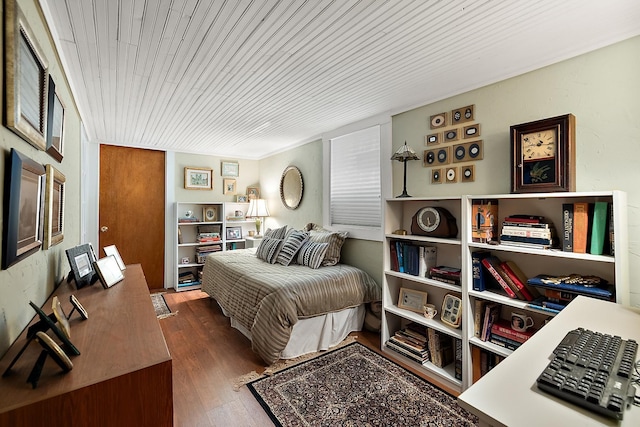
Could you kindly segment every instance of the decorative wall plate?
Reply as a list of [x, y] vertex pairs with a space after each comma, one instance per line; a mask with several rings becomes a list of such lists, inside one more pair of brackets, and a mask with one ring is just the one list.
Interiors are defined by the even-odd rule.
[[481, 135], [480, 128], [480, 124], [472, 124], [474, 125], [465, 126], [463, 129], [463, 139], [475, 138]]
[[449, 129], [451, 130], [444, 131], [443, 136], [444, 134], [444, 141], [447, 142], [451, 142], [459, 140], [460, 134], [460, 130], [458, 129]]
[[452, 147], [453, 151], [453, 163], [481, 160], [483, 157], [483, 142], [481, 139], [480, 141], [466, 142], [468, 143], [457, 144]]
[[438, 168], [436, 168], [431, 170], [431, 183], [434, 184], [439, 184], [443, 182], [442, 177], [442, 169]]
[[458, 168], [456, 167], [447, 167], [445, 170], [445, 182], [448, 183], [456, 183], [458, 180]]
[[431, 116], [430, 119], [430, 129], [435, 129], [443, 127], [447, 125], [447, 114], [448, 113], [444, 112], [443, 113], [439, 113]]
[[461, 182], [471, 182], [475, 181], [475, 166], [473, 165], [466, 165], [460, 167], [460, 174]]
[[426, 135], [425, 138], [425, 145], [429, 146], [430, 145], [435, 145], [440, 143], [441, 138], [441, 134], [439, 133], [434, 133], [436, 134]]
[[467, 106], [456, 109], [451, 111], [452, 119], [452, 124], [457, 124], [469, 122], [475, 120], [474, 105]]

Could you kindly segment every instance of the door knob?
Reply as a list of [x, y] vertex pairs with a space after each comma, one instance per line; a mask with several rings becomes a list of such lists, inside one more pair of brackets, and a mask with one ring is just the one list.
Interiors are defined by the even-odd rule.
[[104, 233], [104, 232], [108, 231], [108, 227], [106, 226], [102, 226], [100, 229], [100, 231]]

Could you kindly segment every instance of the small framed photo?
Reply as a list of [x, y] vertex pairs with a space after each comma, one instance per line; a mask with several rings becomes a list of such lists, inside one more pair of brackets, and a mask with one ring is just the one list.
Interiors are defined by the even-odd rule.
[[121, 270], [115, 257], [111, 255], [98, 260], [95, 264], [98, 275], [102, 284], [105, 289], [109, 288], [123, 280], [124, 276]]
[[224, 179], [223, 182], [224, 187], [223, 192], [223, 194], [228, 194], [232, 195], [236, 194], [236, 180], [234, 179]]
[[51, 165], [47, 164], [45, 168], [46, 172], [45, 201], [44, 238], [44, 248], [46, 249], [63, 241], [64, 237], [63, 231], [64, 227], [64, 214], [65, 176]]
[[227, 227], [226, 230], [226, 239], [229, 240], [237, 240], [242, 239], [242, 228], [240, 227]]
[[212, 169], [195, 167], [184, 167], [184, 189], [207, 190], [212, 190], [213, 186], [212, 177], [213, 171]]
[[206, 206], [204, 207], [203, 208], [203, 213], [202, 217], [204, 222], [212, 222], [217, 221], [217, 208], [214, 206]]
[[226, 177], [238, 177], [239, 175], [239, 163], [237, 162], [230, 162], [222, 161], [221, 164], [221, 176]]
[[246, 195], [237, 195], [236, 198], [236, 202], [240, 203], [244, 203], [248, 202], [248, 196]]
[[260, 197], [260, 188], [258, 187], [247, 187], [247, 192], [248, 200], [259, 199]]
[[103, 248], [104, 252], [106, 256], [114, 256], [121, 270], [125, 270], [126, 266], [122, 259], [116, 246], [115, 245], [111, 245]]
[[59, 162], [61, 162], [63, 158], [63, 140], [64, 112], [65, 108], [55, 89], [56, 87], [52, 77], [49, 74], [48, 101], [47, 130], [46, 137], [46, 152]]
[[182, 257], [181, 260], [181, 264], [189, 264], [190, 262], [190, 258], [188, 257]]
[[406, 288], [401, 288], [398, 300], [398, 307], [404, 309], [420, 313], [424, 313], [424, 305], [426, 304], [427, 300], [428, 293], [426, 292], [414, 290]]
[[94, 260], [94, 256], [92, 252], [92, 248], [90, 244], [83, 244], [81, 245], [67, 249], [66, 253], [77, 288], [79, 289], [85, 286], [94, 283], [94, 277], [96, 273], [93, 266]]

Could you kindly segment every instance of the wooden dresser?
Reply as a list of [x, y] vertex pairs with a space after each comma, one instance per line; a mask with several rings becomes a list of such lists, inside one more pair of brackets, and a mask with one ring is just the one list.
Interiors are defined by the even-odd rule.
[[[51, 358], [47, 358], [37, 388], [33, 389], [27, 378], [42, 348], [35, 340], [30, 343], [7, 377], [0, 378], [0, 426], [122, 426], [126, 425], [147, 426], [173, 426], [172, 361], [151, 301], [145, 277], [140, 265], [128, 265], [125, 271], [125, 280], [106, 290], [99, 283], [78, 290], [64, 281], [55, 292], [67, 314], [71, 311], [70, 295], [74, 294], [88, 312], [89, 318], [83, 321], [76, 310], [70, 318], [71, 341], [82, 354], [72, 357], [73, 369], [65, 374]], [[0, 361], [0, 373], [4, 371], [26, 342], [25, 330]], [[52, 313], [51, 304], [52, 296], [42, 307], [46, 314]], [[56, 336], [49, 330], [49, 335], [58, 343]]]

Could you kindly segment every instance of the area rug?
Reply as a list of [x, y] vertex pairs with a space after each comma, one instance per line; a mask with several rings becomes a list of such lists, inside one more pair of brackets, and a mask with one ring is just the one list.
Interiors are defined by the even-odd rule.
[[160, 292], [158, 293], [150, 294], [156, 315], [158, 319], [163, 319], [169, 317], [174, 316], [178, 313], [172, 313], [165, 300], [164, 295], [165, 292]]
[[478, 419], [457, 405], [456, 398], [443, 391], [410, 372], [359, 343], [354, 343], [340, 349], [330, 352], [267, 377], [249, 383], [248, 387], [277, 426], [324, 426], [347, 425], [388, 426], [478, 426]]

